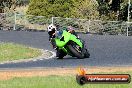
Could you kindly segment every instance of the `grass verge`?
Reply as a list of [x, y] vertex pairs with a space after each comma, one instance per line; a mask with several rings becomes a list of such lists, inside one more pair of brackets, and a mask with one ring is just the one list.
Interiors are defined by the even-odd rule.
[[27, 59], [31, 58], [36, 57], [42, 54], [40, 50], [28, 47], [24, 46], [25, 45], [21, 45], [10, 43], [0, 43], [0, 62], [6, 61], [10, 61], [22, 59]]
[[[51, 75], [51, 76], [42, 77], [44, 76], [27, 77], [18, 77], [7, 80], [1, 80], [0, 83], [1, 88], [130, 88], [132, 87], [132, 83], [128, 84], [86, 84], [82, 86], [81, 86], [76, 83], [75, 75], [64, 76]], [[117, 73], [124, 74], [122, 73], [127, 74], [125, 73], [132, 75], [132, 72], [115, 72]]]

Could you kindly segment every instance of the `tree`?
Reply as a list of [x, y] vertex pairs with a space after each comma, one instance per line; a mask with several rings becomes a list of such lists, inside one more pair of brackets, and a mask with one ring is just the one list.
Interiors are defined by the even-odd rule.
[[119, 20], [119, 15], [121, 7], [121, 5], [123, 1], [121, 0], [97, 0], [99, 4], [98, 10], [100, 14], [100, 18], [103, 20]]
[[15, 11], [16, 6], [18, 5], [21, 6], [19, 5], [24, 5], [25, 2], [26, 4], [30, 1], [28, 0], [0, 0], [0, 13], [3, 13], [5, 8], [8, 8], [8, 10], [14, 10]]
[[94, 19], [98, 19], [99, 17], [99, 12], [97, 11], [98, 5], [97, 1], [95, 0], [81, 0], [75, 3], [74, 4], [75, 7], [74, 8], [72, 12], [73, 12], [73, 17], [77, 18], [81, 18]]
[[104, 2], [100, 3], [99, 2], [98, 10], [101, 16], [102, 15], [108, 15], [109, 11], [109, 7], [108, 3]]
[[130, 11], [130, 19], [132, 19], [132, 6], [131, 4]]
[[123, 0], [112, 0], [112, 2], [110, 6], [111, 6], [110, 9], [115, 12], [119, 11], [120, 9], [120, 5], [122, 1]]
[[[124, 0], [124, 1], [121, 5], [120, 13], [119, 16], [119, 20], [125, 21], [129, 20], [127, 19], [128, 15], [128, 0]], [[130, 19], [132, 19], [131, 16], [132, 18], [132, 1], [131, 1], [130, 14]]]
[[97, 4], [96, 0], [31, 0], [29, 6], [27, 13], [28, 14], [36, 15], [40, 15], [48, 17], [66, 17], [70, 18], [68, 17], [81, 18], [88, 18], [88, 19], [92, 17], [92, 18], [96, 18], [93, 16], [96, 16], [97, 18], [98, 14], [97, 8], [98, 2]]
[[12, 8], [11, 7], [11, 0], [0, 0], [0, 13], [3, 13], [4, 11], [4, 7]]
[[73, 4], [71, 3], [75, 0], [31, 0], [30, 5], [29, 3], [29, 7], [27, 13], [27, 14], [38, 15], [40, 15], [48, 17], [53, 17], [51, 16], [58, 17], [70, 17], [71, 15], [71, 9], [73, 8]]

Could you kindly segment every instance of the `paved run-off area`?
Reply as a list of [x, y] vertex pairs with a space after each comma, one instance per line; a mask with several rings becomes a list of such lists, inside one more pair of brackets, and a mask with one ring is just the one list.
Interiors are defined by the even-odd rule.
[[[91, 55], [90, 58], [82, 59], [78, 59], [67, 56], [62, 60], [57, 60], [56, 58], [46, 59], [41, 58], [40, 60], [25, 62], [4, 64], [0, 64], [0, 69], [5, 68], [19, 68], [38, 67], [76, 67], [81, 65], [82, 66], [131, 66], [132, 64], [132, 38], [131, 36], [127, 37], [128, 36], [123, 36], [117, 35], [119, 36], [109, 35], [94, 35], [84, 34], [80, 34], [80, 37], [85, 40], [86, 45], [89, 50]], [[0, 41], [3, 42], [10, 42], [27, 45], [28, 46], [36, 48], [49, 50], [54, 51], [51, 46], [48, 40], [48, 36], [46, 32], [34, 32], [16, 31], [0, 31]]]

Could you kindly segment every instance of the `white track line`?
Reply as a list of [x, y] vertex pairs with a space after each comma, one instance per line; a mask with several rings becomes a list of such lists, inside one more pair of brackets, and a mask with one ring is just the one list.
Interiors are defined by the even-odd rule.
[[[48, 57], [47, 59], [50, 59], [54, 57], [56, 57], [56, 53], [52, 51], [46, 50], [45, 51], [49, 51], [50, 53], [52, 53], [52, 56]], [[46, 58], [45, 59], [46, 59]]]

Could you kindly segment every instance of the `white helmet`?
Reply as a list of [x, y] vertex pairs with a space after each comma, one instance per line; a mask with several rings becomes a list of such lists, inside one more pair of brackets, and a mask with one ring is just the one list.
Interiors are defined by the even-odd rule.
[[48, 27], [48, 32], [50, 32], [54, 31], [55, 33], [56, 29], [56, 26], [52, 24], [51, 23]]

